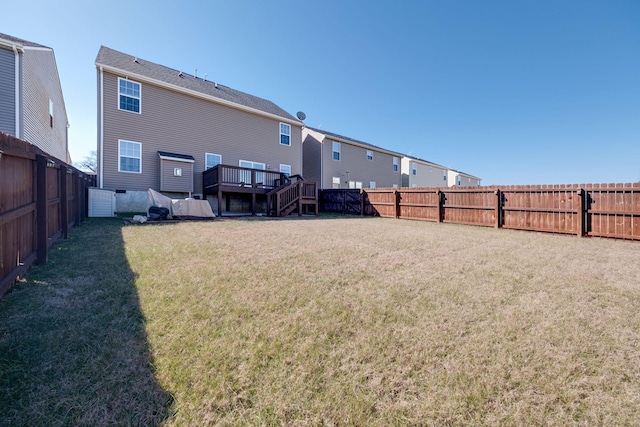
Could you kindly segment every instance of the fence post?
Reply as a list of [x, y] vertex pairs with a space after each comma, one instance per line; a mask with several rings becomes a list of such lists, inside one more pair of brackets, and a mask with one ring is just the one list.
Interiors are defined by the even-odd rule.
[[63, 240], [68, 238], [68, 205], [67, 182], [67, 167], [64, 165], [60, 165], [59, 172], [60, 198], [60, 223], [62, 235]]
[[586, 212], [585, 193], [584, 189], [577, 189], [578, 201], [578, 209], [577, 216], [578, 214], [577, 223], [577, 235], [582, 238], [585, 234], [585, 220]]
[[398, 190], [394, 190], [395, 208], [395, 218], [398, 219], [400, 218], [400, 198], [401, 198], [400, 194]]
[[495, 218], [496, 223], [495, 224], [495, 228], [501, 228], [502, 224], [502, 218], [503, 214], [502, 209], [502, 193], [498, 188], [494, 193], [496, 196]]
[[443, 202], [444, 196], [443, 198], [443, 193], [440, 189], [436, 191], [438, 203], [437, 210], [439, 211], [437, 212], [438, 220], [439, 223], [442, 223], [444, 215], [443, 214]]
[[38, 264], [45, 264], [47, 261], [48, 247], [47, 224], [47, 181], [46, 177], [47, 169], [47, 158], [37, 153], [36, 158], [36, 251]]
[[360, 197], [361, 207], [361, 211], [360, 215], [363, 216], [364, 216], [364, 195], [365, 191], [364, 189], [360, 189]]

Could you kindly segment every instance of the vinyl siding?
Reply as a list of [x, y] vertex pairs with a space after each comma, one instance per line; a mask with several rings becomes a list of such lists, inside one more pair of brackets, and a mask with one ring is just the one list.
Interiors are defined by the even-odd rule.
[[[37, 146], [49, 154], [67, 163], [67, 118], [62, 91], [59, 79], [53, 50], [26, 49], [23, 58], [23, 74], [24, 82], [23, 86], [24, 114], [24, 139]], [[54, 127], [50, 127], [49, 100], [53, 101], [54, 117]]]
[[[361, 181], [364, 188], [368, 188], [370, 181], [376, 181], [376, 188], [390, 187], [401, 184], [400, 161], [400, 156], [396, 156], [375, 150], [375, 148], [365, 148], [325, 137], [323, 144], [322, 163], [322, 189], [332, 188], [332, 177], [341, 177], [341, 188], [349, 188], [345, 181]], [[339, 162], [332, 159], [332, 145], [334, 141], [341, 143], [341, 154]], [[393, 157], [398, 157], [398, 172], [393, 171]], [[373, 160], [367, 160], [367, 150], [373, 150]]]
[[[410, 187], [422, 187], [445, 187], [449, 185], [443, 178], [443, 171], [447, 171], [447, 169], [433, 165], [426, 164], [421, 162], [405, 158], [404, 157], [402, 164], [402, 169], [403, 175], [407, 177], [403, 182], [403, 186]], [[412, 175], [412, 164], [417, 164], [416, 175]]]
[[303, 134], [304, 138], [303, 143], [303, 177], [310, 181], [316, 181], [320, 185], [320, 189], [323, 189], [321, 177], [321, 162], [322, 144], [318, 138], [307, 130], [303, 130]]
[[[161, 167], [161, 175], [160, 191], [167, 192], [187, 193], [194, 192], [193, 184], [194, 180], [193, 167], [193, 163], [162, 159], [158, 157]], [[178, 168], [182, 169], [182, 176], [178, 177], [174, 176], [174, 168]]]
[[0, 48], [0, 132], [4, 132], [13, 136], [17, 136], [15, 125], [15, 91], [16, 87], [15, 80], [15, 56], [14, 51]]
[[[289, 164], [292, 168], [292, 174], [302, 174], [302, 158], [301, 127], [291, 125], [291, 146], [280, 145], [279, 121], [222, 105], [141, 81], [141, 114], [118, 110], [118, 98], [117, 75], [105, 71], [103, 75], [104, 141], [104, 189], [143, 190], [160, 188], [160, 167], [157, 151], [165, 151], [194, 156], [194, 192], [199, 193], [202, 188], [202, 173], [205, 167], [205, 152], [221, 154], [224, 164], [238, 166], [239, 159], [264, 163], [274, 171], [278, 170], [280, 164]], [[142, 174], [118, 173], [118, 138], [142, 143]]]

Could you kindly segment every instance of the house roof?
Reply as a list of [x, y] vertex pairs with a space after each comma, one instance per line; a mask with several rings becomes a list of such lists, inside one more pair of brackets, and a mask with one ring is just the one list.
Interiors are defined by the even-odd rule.
[[307, 126], [307, 128], [311, 130], [325, 135], [334, 138], [342, 140], [348, 143], [349, 142], [366, 147], [370, 147], [375, 150], [382, 151], [393, 154], [399, 157], [403, 157], [403, 154], [387, 149], [368, 143], [361, 141], [345, 136], [330, 132], [320, 129], [314, 128]]
[[481, 180], [481, 178], [456, 170], [452, 169], [449, 169], [449, 171], [457, 173], [466, 177], [474, 179]]
[[14, 44], [19, 45], [25, 47], [33, 47], [51, 49], [51, 48], [46, 46], [35, 43], [22, 39], [2, 33], [0, 33], [0, 42], [4, 41], [9, 43], [5, 44]]
[[442, 165], [426, 160], [414, 156], [408, 155], [403, 156], [409, 159], [417, 161], [430, 165], [438, 167], [444, 169], [448, 169], [446, 170], [450, 169]]
[[129, 75], [133, 78], [144, 78], [151, 81], [171, 86], [174, 89], [198, 93], [212, 100], [218, 100], [222, 103], [227, 104], [231, 103], [242, 108], [275, 116], [285, 119], [289, 122], [296, 122], [302, 126], [302, 122], [272, 102], [228, 87], [210, 80], [197, 77], [181, 71], [150, 62], [144, 59], [120, 52], [102, 45], [96, 59], [96, 66], [100, 66]]

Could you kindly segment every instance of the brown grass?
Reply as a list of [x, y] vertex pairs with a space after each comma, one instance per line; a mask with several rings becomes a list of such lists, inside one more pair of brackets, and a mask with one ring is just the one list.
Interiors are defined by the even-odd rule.
[[[640, 274], [638, 243], [407, 221], [365, 218], [325, 219], [314, 220], [228, 220], [156, 226], [133, 226], [122, 228], [122, 244], [139, 301], [155, 382], [174, 399], [163, 425], [637, 425], [640, 421]], [[84, 280], [79, 284], [63, 280], [51, 304], [63, 305], [68, 289], [77, 286], [101, 287]]]

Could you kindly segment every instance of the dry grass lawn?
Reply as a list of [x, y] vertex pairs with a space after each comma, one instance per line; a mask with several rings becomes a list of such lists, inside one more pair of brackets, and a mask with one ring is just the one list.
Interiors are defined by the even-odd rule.
[[[304, 220], [222, 220], [161, 225], [120, 227], [119, 223], [93, 220], [73, 233], [47, 266], [34, 269], [27, 282], [0, 303], [0, 366], [10, 374], [0, 374], [0, 401], [13, 425], [123, 424], [202, 425], [379, 425], [640, 425], [640, 245], [636, 242], [617, 241], [376, 218], [323, 218]], [[45, 321], [27, 330], [19, 321], [31, 316], [52, 315], [69, 307], [107, 320], [67, 335], [74, 362], [65, 366], [68, 351], [50, 351], [53, 356], [27, 354], [44, 343], [28, 346], [20, 343], [47, 328]], [[106, 255], [80, 242], [112, 235], [118, 244]], [[89, 386], [88, 394], [68, 392], [60, 397], [55, 390]], [[46, 365], [58, 365], [58, 376], [45, 380]], [[54, 410], [40, 402], [65, 398]], [[40, 396], [33, 389], [40, 381], [50, 382]], [[14, 361], [25, 357], [38, 366], [14, 365]], [[104, 362], [97, 367], [89, 354]], [[70, 266], [68, 260], [89, 264]]]

